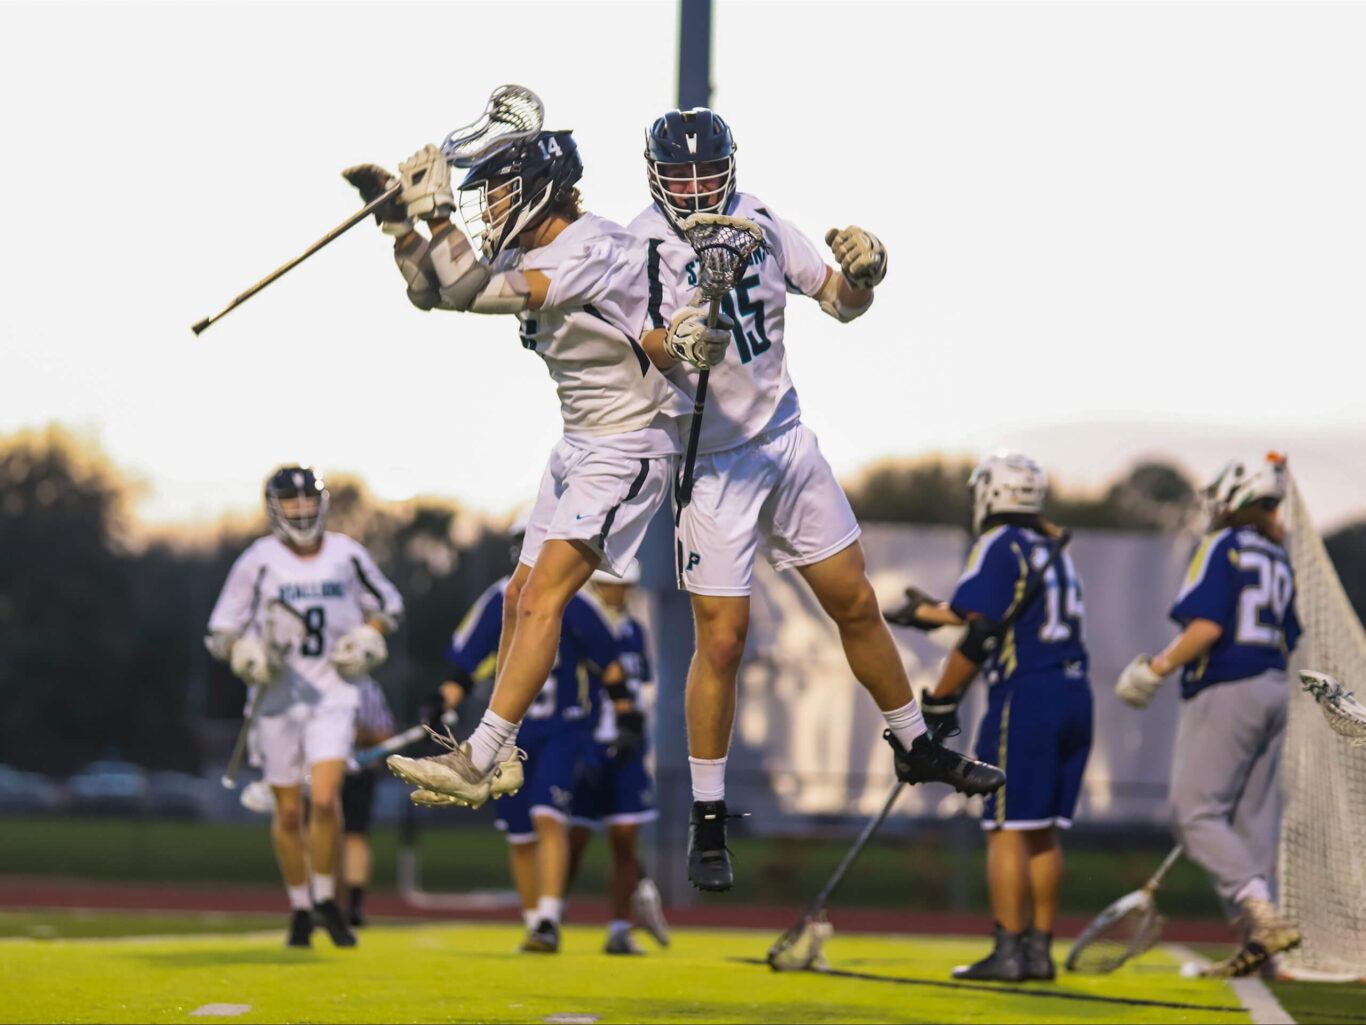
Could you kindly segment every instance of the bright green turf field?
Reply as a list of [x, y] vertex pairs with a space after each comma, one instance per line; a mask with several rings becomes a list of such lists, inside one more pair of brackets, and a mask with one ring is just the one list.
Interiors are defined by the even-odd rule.
[[520, 929], [501, 925], [369, 927], [356, 950], [335, 950], [320, 932], [311, 951], [286, 951], [279, 927], [267, 933], [104, 939], [0, 939], [0, 1014], [6, 1021], [131, 1022], [213, 1021], [190, 1013], [208, 1004], [247, 1004], [252, 1009], [230, 1021], [347, 1022], [391, 1021], [540, 1022], [556, 1014], [597, 1015], [602, 1022], [1249, 1022], [1232, 991], [1222, 982], [1179, 978], [1175, 958], [1160, 950], [1106, 978], [1064, 977], [1057, 985], [972, 985], [950, 981], [949, 968], [984, 953], [982, 940], [866, 936], [838, 933], [826, 948], [833, 968], [851, 975], [778, 974], [759, 963], [774, 936], [759, 932], [677, 930], [672, 948], [641, 958], [610, 958], [601, 954], [602, 928], [569, 927], [560, 956], [516, 955]]

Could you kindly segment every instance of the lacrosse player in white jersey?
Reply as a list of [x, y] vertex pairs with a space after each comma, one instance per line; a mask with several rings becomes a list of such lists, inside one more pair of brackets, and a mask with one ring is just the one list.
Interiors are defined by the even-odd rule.
[[[530, 518], [516, 571], [507, 586], [495, 688], [483, 719], [463, 745], [449, 739], [450, 753], [428, 758], [389, 757], [389, 768], [409, 782], [475, 807], [520, 787], [523, 774], [514, 746], [518, 725], [552, 671], [567, 603], [601, 564], [617, 576], [630, 564], [652, 516], [665, 499], [680, 437], [677, 418], [688, 411], [687, 398], [653, 366], [638, 343], [647, 301], [644, 247], [619, 225], [582, 210], [576, 184], [584, 169], [569, 131], [543, 131], [524, 141], [509, 143], [473, 166], [459, 188], [466, 228], [481, 243], [479, 254], [448, 218], [455, 204], [446, 155], [430, 145], [399, 166], [403, 188], [397, 203], [377, 214], [386, 232], [396, 235], [394, 256], [407, 283], [409, 299], [419, 308], [517, 316], [522, 346], [542, 358], [557, 386], [566, 433], [552, 451]], [[395, 180], [386, 171], [367, 165], [343, 172], [369, 202]], [[425, 235], [413, 225], [425, 220]]]
[[[334, 861], [341, 830], [340, 789], [353, 742], [359, 698], [356, 685], [388, 657], [384, 636], [396, 627], [403, 610], [402, 597], [376, 566], [364, 547], [345, 535], [325, 531], [329, 493], [309, 467], [281, 467], [266, 480], [265, 505], [272, 534], [255, 541], [234, 563], [209, 619], [206, 647], [253, 690], [253, 745], [274, 796], [273, 842], [293, 911], [287, 945], [307, 948], [315, 920], [325, 928], [336, 946], [353, 946], [356, 942], [335, 901]], [[303, 784], [307, 775], [311, 787], [308, 833], [303, 830]], [[265, 688], [258, 705], [255, 688]]]
[[[748, 630], [752, 568], [759, 552], [778, 569], [797, 568], [837, 625], [850, 667], [884, 714], [898, 776], [908, 782], [943, 781], [968, 794], [994, 791], [1005, 781], [1000, 770], [941, 748], [930, 739], [903, 666], [867, 578], [858, 523], [812, 432], [801, 424], [797, 395], [785, 366], [783, 327], [788, 292], [808, 296], [842, 324], [866, 312], [886, 271], [887, 253], [875, 235], [853, 226], [826, 235], [839, 267], [830, 267], [809, 240], [759, 199], [735, 189], [735, 148], [730, 128], [707, 108], [666, 112], [646, 133], [648, 181], [653, 203], [629, 225], [647, 245], [650, 298], [643, 348], [690, 395], [696, 391], [697, 374], [688, 366], [699, 349], [710, 368], [710, 388], [700, 431], [694, 491], [678, 517], [678, 583], [691, 594], [698, 641], [687, 684], [686, 709], [694, 802], [690, 825], [689, 878], [702, 890], [729, 890], [733, 880], [725, 840], [724, 772], [734, 716], [737, 674]], [[765, 248], [755, 253], [741, 282], [721, 301], [733, 343], [731, 352], [704, 335], [706, 310], [695, 304], [698, 259], [681, 234], [685, 219], [695, 213], [722, 214], [750, 219], [763, 229]]]

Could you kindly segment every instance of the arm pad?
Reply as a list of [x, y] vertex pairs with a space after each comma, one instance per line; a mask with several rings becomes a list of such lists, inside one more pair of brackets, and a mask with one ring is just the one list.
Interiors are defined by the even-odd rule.
[[843, 305], [838, 298], [840, 283], [843, 276], [839, 273], [829, 273], [825, 283], [815, 297], [822, 311], [842, 323], [848, 323], [865, 313], [872, 306], [872, 296], [864, 306], [852, 309]]
[[975, 616], [968, 620], [965, 634], [957, 649], [962, 655], [975, 665], [981, 666], [996, 652], [1000, 642], [1000, 629], [998, 623], [981, 616]]
[[394, 259], [407, 283], [407, 295], [412, 304], [422, 310], [431, 310], [440, 304], [440, 296], [436, 284], [436, 274], [429, 257], [430, 242], [424, 237], [415, 233], [412, 240], [406, 244], [400, 243], [395, 246]]
[[435, 275], [441, 308], [469, 312], [477, 294], [489, 283], [491, 270], [475, 253], [464, 233], [452, 225], [448, 224], [435, 231], [428, 250], [428, 256]]

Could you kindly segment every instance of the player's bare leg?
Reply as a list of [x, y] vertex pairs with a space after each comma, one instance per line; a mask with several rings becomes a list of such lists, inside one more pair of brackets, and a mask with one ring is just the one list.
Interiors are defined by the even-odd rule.
[[972, 965], [955, 968], [952, 973], [955, 978], [980, 980], [1021, 981], [1029, 978], [1023, 935], [1030, 917], [1030, 849], [1026, 837], [1018, 830], [994, 829], [987, 833], [987, 870], [989, 895], [994, 918], [994, 948], [988, 956]]
[[303, 831], [303, 809], [302, 786], [272, 786], [274, 809], [271, 828], [273, 845], [289, 897], [293, 915], [287, 945], [293, 947], [309, 947], [312, 928], [312, 900], [308, 877], [307, 849]]
[[726, 841], [724, 776], [736, 706], [736, 680], [749, 625], [749, 598], [740, 596], [713, 596], [694, 594], [691, 601], [695, 620], [696, 646], [686, 684], [685, 707], [694, 802], [690, 819], [689, 840], [689, 879], [698, 889], [713, 891], [729, 890], [733, 881]]
[[[386, 761], [392, 771], [418, 787], [457, 798], [461, 802], [477, 807], [490, 797], [512, 792], [520, 785], [520, 766], [504, 754], [513, 743], [520, 722], [554, 668], [565, 607], [598, 566], [599, 556], [583, 542], [548, 539], [518, 592], [512, 635], [498, 667], [497, 679], [487, 712], [467, 742], [440, 756], [416, 759], [393, 755]], [[508, 767], [518, 771], [505, 775]]]
[[564, 820], [554, 815], [533, 813], [532, 822], [537, 838], [535, 845], [538, 888], [538, 898], [536, 904], [536, 925], [529, 932], [521, 947], [523, 952], [557, 953], [559, 949], [559, 930], [569, 872], [569, 844], [568, 829]]
[[339, 759], [316, 762], [310, 768], [310, 805], [309, 842], [314, 906], [318, 919], [337, 946], [355, 946], [356, 938], [347, 925], [335, 901], [335, 858], [342, 829], [340, 791], [346, 763]]
[[607, 833], [613, 859], [609, 884], [609, 906], [611, 919], [605, 953], [618, 955], [640, 955], [645, 952], [632, 940], [630, 919], [632, 899], [641, 875], [637, 851], [639, 827], [636, 823], [613, 823], [608, 825]]
[[350, 924], [355, 926], [364, 924], [360, 894], [369, 888], [373, 871], [373, 856], [367, 835], [359, 833], [343, 832], [337, 876], [338, 885], [351, 894], [350, 915]]
[[1026, 960], [1030, 979], [1050, 980], [1055, 978], [1056, 970], [1051, 954], [1052, 933], [1058, 907], [1063, 866], [1062, 848], [1055, 827], [1023, 831], [1028, 857], [1029, 890], [1032, 900], [1032, 919], [1026, 932], [1025, 949]]
[[538, 905], [540, 894], [540, 875], [538, 851], [538, 845], [535, 839], [509, 843], [509, 852], [511, 872], [518, 893], [524, 921], [528, 933], [532, 932], [536, 926]]

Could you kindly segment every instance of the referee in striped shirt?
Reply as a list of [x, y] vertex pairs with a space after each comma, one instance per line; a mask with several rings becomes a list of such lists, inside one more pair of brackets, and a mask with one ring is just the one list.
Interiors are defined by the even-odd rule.
[[[372, 875], [372, 854], [367, 836], [373, 807], [376, 782], [383, 767], [383, 761], [377, 761], [369, 766], [348, 772], [344, 779], [341, 797], [344, 827], [341, 867], [340, 891], [349, 894], [349, 922], [354, 928], [365, 925], [363, 899]], [[380, 687], [370, 677], [362, 677], [358, 682], [360, 701], [356, 719], [355, 750], [364, 750], [387, 740], [395, 731], [394, 718]]]

